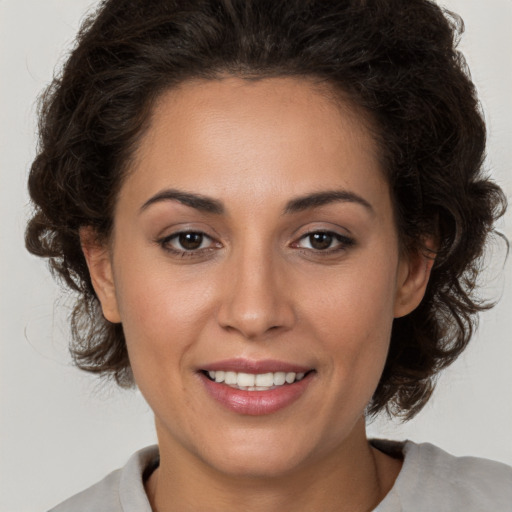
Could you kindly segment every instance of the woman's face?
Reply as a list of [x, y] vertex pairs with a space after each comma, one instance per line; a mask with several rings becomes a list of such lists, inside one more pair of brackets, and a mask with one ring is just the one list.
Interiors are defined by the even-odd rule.
[[107, 319], [122, 323], [135, 380], [155, 413], [161, 451], [179, 459], [202, 463], [229, 474], [276, 475], [349, 451], [364, 439], [364, 410], [378, 383], [386, 358], [393, 318], [407, 313], [420, 301], [424, 284], [420, 277], [422, 266], [400, 256], [389, 190], [379, 164], [376, 145], [355, 109], [336, 105], [323, 88], [301, 79], [277, 78], [255, 81], [227, 78], [216, 81], [194, 81], [163, 95], [154, 108], [151, 125], [143, 137], [117, 203], [112, 242], [109, 252], [87, 252], [91, 273]]

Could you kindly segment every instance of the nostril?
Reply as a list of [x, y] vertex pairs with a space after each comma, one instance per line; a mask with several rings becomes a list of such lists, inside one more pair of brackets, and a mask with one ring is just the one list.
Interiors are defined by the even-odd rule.
[[226, 296], [220, 304], [217, 314], [217, 322], [227, 333], [236, 331], [248, 340], [254, 340], [289, 329], [295, 324], [295, 316], [291, 301], [278, 292], [274, 293], [271, 286], [267, 286], [264, 291], [252, 288], [243, 290], [240, 285], [236, 292]]

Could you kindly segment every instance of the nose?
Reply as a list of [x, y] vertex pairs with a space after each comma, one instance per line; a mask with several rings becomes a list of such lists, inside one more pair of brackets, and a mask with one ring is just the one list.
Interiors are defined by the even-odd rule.
[[238, 332], [247, 340], [265, 339], [280, 332], [284, 332], [292, 327], [295, 321], [295, 316], [289, 284], [286, 280], [286, 273], [270, 254], [260, 250], [256, 252], [248, 250], [234, 258], [227, 267], [225, 281], [222, 285], [224, 289], [223, 297], [218, 313], [218, 322], [225, 330]]

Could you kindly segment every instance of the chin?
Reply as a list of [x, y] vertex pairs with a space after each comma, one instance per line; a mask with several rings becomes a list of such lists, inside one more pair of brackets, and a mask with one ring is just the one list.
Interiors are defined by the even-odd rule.
[[210, 465], [219, 472], [231, 478], [264, 479], [272, 479], [281, 478], [293, 473], [301, 467], [302, 457], [292, 457], [288, 454], [281, 456], [281, 454], [269, 454], [260, 450], [259, 453], [239, 455], [237, 454], [210, 461]]
[[311, 440], [296, 438], [290, 435], [276, 435], [276, 432], [258, 432], [259, 436], [246, 431], [231, 439], [227, 435], [221, 445], [215, 444], [216, 448], [200, 455], [207, 464], [222, 473], [231, 477], [263, 478], [274, 478], [283, 477], [297, 470], [313, 457], [314, 445]]

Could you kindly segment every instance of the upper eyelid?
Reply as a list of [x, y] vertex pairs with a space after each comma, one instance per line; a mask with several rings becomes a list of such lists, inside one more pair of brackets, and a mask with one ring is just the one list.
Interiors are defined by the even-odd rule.
[[155, 235], [155, 240], [169, 239], [184, 233], [196, 233], [201, 234], [209, 238], [217, 240], [220, 238], [219, 234], [213, 229], [206, 229], [203, 227], [198, 227], [192, 226], [188, 223], [184, 223], [178, 225], [165, 227], [167, 228], [158, 231], [162, 234]]
[[[356, 245], [357, 243], [356, 239], [351, 235], [342, 234], [336, 231], [327, 229], [313, 229], [295, 238], [290, 245], [292, 246], [296, 245], [298, 249], [302, 249], [326, 254], [330, 251], [342, 249], [348, 249]], [[331, 248], [320, 250], [301, 247], [299, 246], [300, 242], [312, 235], [317, 233], [328, 234], [333, 236], [333, 237], [337, 242], [337, 246]]]
[[183, 234], [188, 234], [190, 233], [199, 234], [215, 243], [216, 240], [214, 236], [209, 235], [203, 231], [190, 229], [191, 230], [182, 230], [160, 237], [159, 237], [158, 241], [162, 243], [164, 242], [168, 242], [178, 237]]
[[[186, 257], [201, 257], [219, 247], [214, 247], [220, 242], [216, 242], [216, 239], [199, 230], [194, 230], [181, 230], [170, 234], [166, 236], [160, 237], [155, 240], [155, 243], [165, 252], [175, 256]], [[200, 247], [196, 249], [190, 249], [175, 247], [173, 245], [174, 240], [182, 234], [186, 234], [187, 233], [194, 233], [201, 234], [209, 240], [207, 247]]]
[[327, 232], [344, 236], [353, 237], [352, 230], [344, 224], [334, 221], [330, 221], [326, 219], [319, 220], [313, 221], [308, 221], [303, 223], [292, 231], [291, 235], [296, 237], [316, 232]]
[[[331, 235], [341, 242], [345, 241], [346, 242], [355, 243], [355, 240], [352, 234], [339, 232], [340, 230], [347, 231], [349, 230], [346, 228], [341, 228], [338, 230], [331, 227], [311, 227], [300, 234], [296, 233], [302, 229], [300, 228], [296, 230], [292, 240], [288, 243], [293, 244], [316, 233], [325, 233]], [[155, 237], [154, 241], [160, 244], [167, 243], [176, 238], [181, 234], [192, 233], [200, 234], [212, 242], [224, 245], [226, 244], [219, 239], [221, 238], [217, 233], [213, 234], [209, 234], [206, 229], [196, 228], [192, 227], [184, 227], [165, 235]]]
[[178, 231], [177, 231], [170, 233], [170, 234], [159, 237], [161, 239], [171, 239], [183, 234], [191, 234], [189, 233], [199, 234], [211, 239], [215, 238], [203, 231], [194, 229], [183, 229]]
[[344, 240], [349, 240], [353, 241], [354, 240], [352, 236], [347, 235], [339, 233], [335, 231], [327, 230], [313, 230], [299, 236], [296, 240], [301, 240], [310, 236], [318, 233], [332, 235], [334, 238]]
[[348, 239], [353, 240], [354, 238], [352, 234], [348, 233], [342, 233], [336, 229], [330, 228], [323, 228], [317, 227], [319, 228], [311, 228], [304, 232], [300, 234], [296, 235], [295, 239], [298, 240], [312, 235], [316, 233], [321, 233], [328, 234], [344, 239]]

